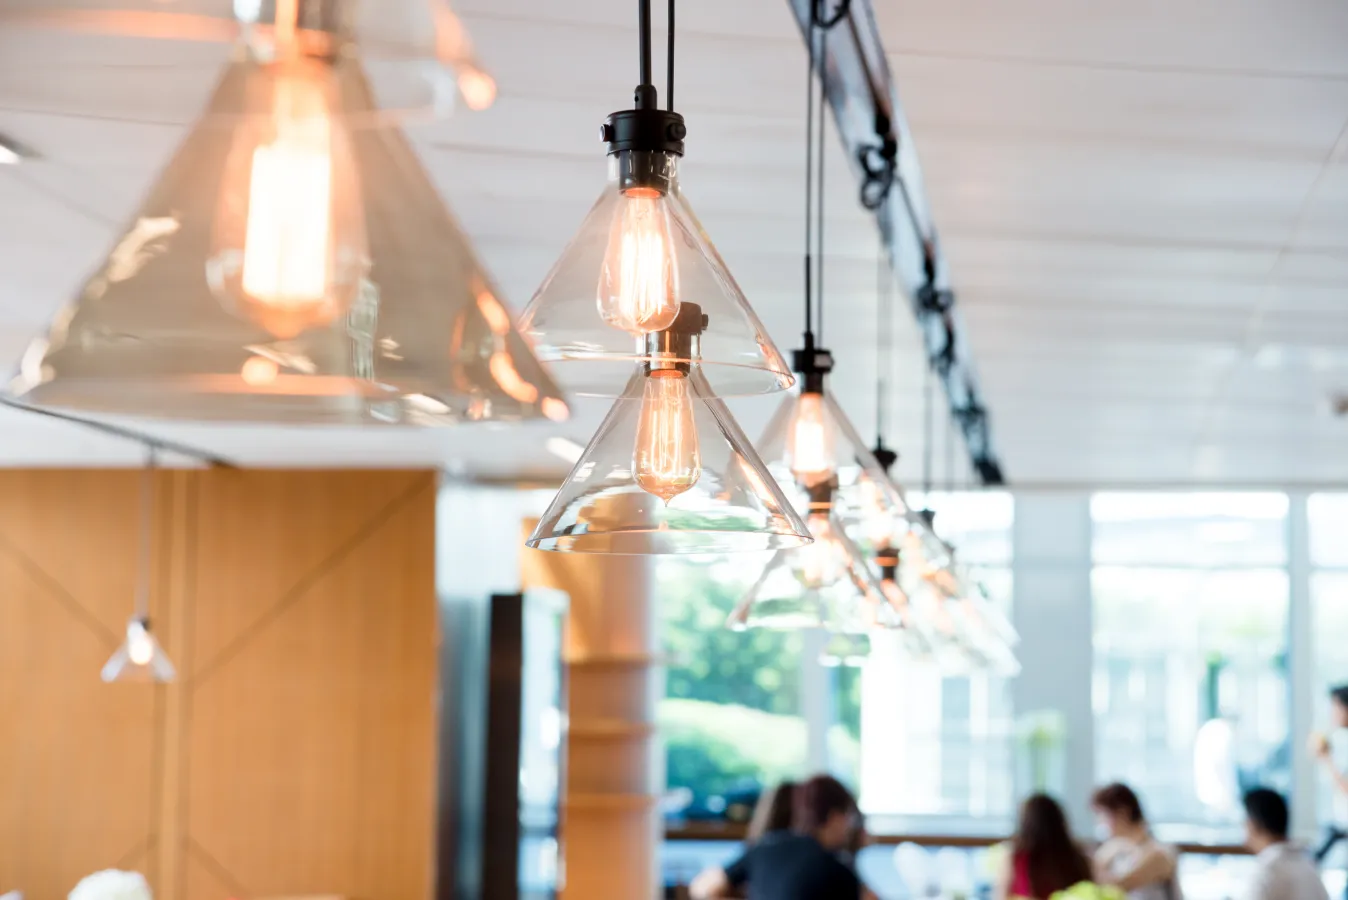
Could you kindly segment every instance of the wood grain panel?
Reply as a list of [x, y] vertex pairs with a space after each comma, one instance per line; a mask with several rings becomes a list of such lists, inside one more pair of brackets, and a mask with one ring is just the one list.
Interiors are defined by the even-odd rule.
[[119, 640], [134, 597], [139, 472], [0, 472], [0, 889], [21, 888], [30, 900], [60, 900], [84, 874], [117, 864], [145, 871], [160, 898], [191, 900], [328, 893], [379, 900], [421, 900], [431, 895], [436, 647], [434, 548], [436, 475], [429, 472], [246, 472], [213, 470], [161, 472], [152, 611], [157, 633], [179, 668], [181, 679], [170, 686], [102, 685], [98, 671]]
[[133, 607], [137, 532], [140, 478], [136, 472], [9, 472], [0, 472], [0, 886], [24, 889], [33, 900], [64, 897], [80, 878], [100, 868], [123, 864], [146, 865], [153, 832], [157, 727], [162, 691], [153, 687], [103, 684], [98, 673], [115, 648]]
[[[248, 592], [251, 623], [210, 666], [198, 666], [184, 739], [190, 768], [184, 785], [187, 805], [185, 830], [250, 896], [336, 894], [394, 900], [424, 898], [430, 890], [435, 660], [434, 577], [434, 478], [426, 473], [318, 473], [276, 484], [274, 473], [230, 473], [230, 480], [263, 485], [243, 492], [258, 499], [245, 516], [233, 511], [238, 484], [222, 482], [202, 489], [194, 518], [200, 557], [192, 590], [197, 610], [218, 610]], [[193, 656], [211, 644], [199, 615], [194, 628]], [[291, 544], [302, 547], [303, 566], [293, 562]], [[344, 507], [352, 496], [363, 521]], [[263, 540], [255, 523], [268, 522]]]
[[421, 490], [430, 476], [424, 472], [329, 472], [217, 470], [198, 480], [198, 515], [192, 522], [199, 548], [207, 549], [211, 571], [229, 573], [224, 580], [197, 579], [194, 603], [195, 628], [192, 666], [196, 675], [221, 664], [246, 633], [258, 626], [264, 617], [275, 612], [280, 602], [307, 589], [308, 584], [368, 530], [380, 527], [381, 517], [411, 490]]

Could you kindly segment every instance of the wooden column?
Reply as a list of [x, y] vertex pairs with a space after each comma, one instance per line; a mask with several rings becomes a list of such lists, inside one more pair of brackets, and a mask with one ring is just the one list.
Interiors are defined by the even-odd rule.
[[589, 900], [596, 897], [651, 898], [658, 897], [658, 786], [654, 784], [654, 669], [657, 663], [652, 596], [653, 562], [650, 557], [555, 553], [525, 550], [521, 560], [521, 580], [525, 589], [543, 587], [563, 590], [570, 598], [564, 649], [568, 675], [568, 733], [565, 794], [562, 814], [563, 900]]

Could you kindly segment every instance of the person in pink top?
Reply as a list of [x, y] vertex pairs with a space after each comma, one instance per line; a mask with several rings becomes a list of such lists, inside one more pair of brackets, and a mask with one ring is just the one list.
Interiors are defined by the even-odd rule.
[[1023, 898], [1030, 900], [1047, 900], [1053, 894], [1082, 882], [1090, 882], [1092, 877], [1091, 863], [1071, 835], [1064, 812], [1056, 801], [1044, 794], [1034, 794], [1022, 804], [1009, 862], [996, 884], [994, 895], [996, 899]]

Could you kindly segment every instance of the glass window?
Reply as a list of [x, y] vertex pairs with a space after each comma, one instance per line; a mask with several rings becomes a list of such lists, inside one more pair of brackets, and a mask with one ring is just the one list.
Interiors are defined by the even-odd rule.
[[1314, 494], [1308, 500], [1310, 552], [1312, 565], [1322, 567], [1348, 568], [1348, 494]]
[[[1008, 819], [1013, 811], [1012, 721], [1009, 680], [984, 674], [944, 678], [930, 666], [907, 661], [896, 653], [882, 653], [883, 643], [877, 641], [875, 654], [862, 672], [860, 690], [860, 804], [868, 814], [895, 819], [894, 827], [903, 827], [901, 820], [919, 816], [934, 828], [933, 818], [947, 820], [953, 826], [977, 817], [987, 828], [998, 829], [997, 819]], [[991, 600], [1009, 615], [1012, 589], [1012, 551], [1013, 497], [1007, 492], [974, 491], [909, 495], [915, 508], [928, 504], [936, 513], [936, 531], [957, 548], [959, 559], [984, 586]]]
[[[1315, 669], [1315, 720], [1317, 728], [1329, 737], [1337, 767], [1348, 770], [1348, 735], [1331, 728], [1327, 696], [1329, 689], [1348, 683], [1348, 643], [1342, 637], [1348, 633], [1348, 494], [1316, 494], [1308, 498], [1309, 538], [1312, 569], [1310, 591]], [[1318, 788], [1316, 811], [1321, 822], [1342, 826], [1348, 818], [1348, 800], [1337, 791], [1325, 771], [1317, 768]]]
[[752, 804], [761, 786], [803, 774], [808, 743], [805, 723], [800, 714], [800, 676], [803, 635], [755, 629], [736, 633], [724, 627], [728, 617], [767, 560], [756, 556], [699, 564], [664, 558], [656, 564], [661, 587], [659, 609], [668, 662], [665, 696], [659, 703], [658, 717], [666, 752], [667, 783], [670, 793], [667, 810], [689, 818], [720, 818], [731, 806]]
[[1092, 497], [1093, 559], [1097, 565], [1173, 565], [1187, 567], [1216, 566], [1285, 566], [1287, 557], [1285, 533], [1288, 501], [1284, 493], [1101, 493]]
[[1094, 701], [1097, 781], [1123, 780], [1140, 793], [1153, 821], [1170, 824], [1231, 824], [1240, 820], [1239, 797], [1243, 789], [1259, 784], [1286, 790], [1290, 783], [1286, 660], [1289, 587], [1286, 569], [1286, 496], [1271, 494], [1101, 494], [1093, 498]]

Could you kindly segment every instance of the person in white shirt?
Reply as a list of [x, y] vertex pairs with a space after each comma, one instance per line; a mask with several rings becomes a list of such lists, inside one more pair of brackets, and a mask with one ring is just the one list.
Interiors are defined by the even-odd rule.
[[1245, 793], [1243, 800], [1246, 813], [1246, 845], [1256, 856], [1256, 870], [1244, 900], [1328, 900], [1328, 894], [1312, 860], [1302, 849], [1290, 843], [1287, 838], [1289, 815], [1287, 804], [1281, 795], [1271, 790], [1260, 788]]
[[[1328, 735], [1317, 732], [1311, 735], [1310, 750], [1314, 758], [1323, 766], [1332, 781], [1332, 820], [1315, 855], [1317, 863], [1322, 864], [1336, 844], [1348, 837], [1348, 760], [1344, 759], [1344, 751], [1348, 746], [1342, 741], [1336, 742], [1339, 752], [1336, 759], [1335, 744]], [[1341, 685], [1330, 690], [1330, 705], [1331, 721], [1335, 731], [1348, 730], [1348, 685]]]

